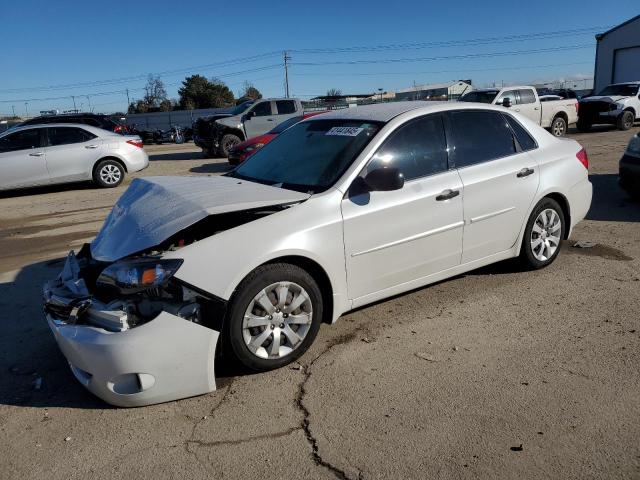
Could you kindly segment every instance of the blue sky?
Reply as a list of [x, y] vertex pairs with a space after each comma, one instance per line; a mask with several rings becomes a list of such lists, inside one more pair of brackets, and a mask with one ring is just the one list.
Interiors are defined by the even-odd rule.
[[[221, 77], [236, 94], [245, 80], [252, 82], [266, 97], [284, 94], [281, 50], [291, 50], [290, 93], [305, 97], [324, 94], [328, 88], [337, 87], [345, 93], [364, 93], [410, 87], [415, 82], [420, 85], [470, 77], [478, 87], [496, 82], [515, 83], [592, 77], [595, 46], [594, 31], [620, 23], [640, 13], [637, 0], [538, 2], [477, 1], [439, 2], [412, 1], [404, 2], [285, 1], [279, 2], [144, 1], [134, 2], [42, 1], [4, 1], [0, 11], [0, 114], [25, 111], [25, 99], [30, 113], [49, 108], [69, 109], [74, 105], [71, 96], [75, 94], [77, 106], [87, 110], [89, 101], [95, 110], [108, 112], [127, 108], [125, 89], [129, 88], [131, 98], [140, 97], [147, 73], [170, 72], [163, 75], [170, 97], [177, 97], [177, 88], [187, 72]], [[534, 38], [436, 45], [432, 42], [450, 42], [593, 28], [591, 31]], [[314, 52], [309, 49], [341, 48], [383, 46], [376, 50]], [[212, 64], [255, 57], [241, 63], [218, 66]], [[52, 100], [37, 100], [52, 97], [66, 97]]]

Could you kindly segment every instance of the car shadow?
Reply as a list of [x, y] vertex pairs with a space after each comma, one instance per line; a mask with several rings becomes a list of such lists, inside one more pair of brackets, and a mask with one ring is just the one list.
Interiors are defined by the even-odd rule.
[[590, 220], [599, 221], [636, 222], [640, 222], [640, 202], [633, 200], [618, 184], [618, 174], [593, 174], [589, 178], [593, 186], [593, 197], [590, 209], [587, 214], [586, 219]]
[[218, 173], [225, 173], [232, 170], [234, 167], [226, 162], [224, 163], [211, 163], [193, 167], [189, 169], [190, 172], [195, 173], [207, 173], [211, 174]]
[[[65, 257], [39, 262], [26, 266], [14, 273], [0, 274], [0, 404], [25, 407], [48, 408], [58, 407], [88, 409], [108, 409], [115, 408], [96, 397], [83, 387], [74, 377], [49, 328], [42, 312], [42, 285], [59, 273], [64, 263]], [[216, 384], [219, 389], [231, 382], [234, 377], [248, 375], [252, 373], [216, 359]]]
[[187, 151], [189, 152], [180, 152], [158, 153], [151, 153], [148, 155], [150, 161], [171, 161], [188, 160], [192, 160], [200, 158], [205, 158], [201, 152]]
[[99, 190], [101, 189], [88, 180], [83, 182], [76, 182], [59, 184], [36, 187], [31, 187], [20, 189], [0, 191], [0, 199], [5, 198], [14, 198], [63, 192], [75, 190]]

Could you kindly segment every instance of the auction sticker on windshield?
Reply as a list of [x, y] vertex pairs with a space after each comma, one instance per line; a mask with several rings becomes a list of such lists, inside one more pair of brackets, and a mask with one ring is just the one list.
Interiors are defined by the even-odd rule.
[[363, 131], [363, 128], [357, 127], [346, 127], [333, 127], [327, 131], [325, 135], [340, 136], [349, 136], [354, 137], [358, 135], [359, 133]]

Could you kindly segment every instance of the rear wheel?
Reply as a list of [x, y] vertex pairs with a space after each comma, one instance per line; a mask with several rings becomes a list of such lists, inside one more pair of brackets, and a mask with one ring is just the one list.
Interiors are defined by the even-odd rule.
[[284, 263], [263, 265], [252, 272], [239, 286], [230, 304], [229, 313], [223, 328], [223, 340], [224, 350], [247, 368], [257, 371], [265, 371], [280, 367], [292, 362], [298, 358], [309, 348], [316, 336], [322, 319], [322, 295], [316, 282], [306, 271], [297, 266]]
[[561, 242], [565, 233], [565, 218], [561, 207], [556, 201], [550, 198], [543, 198], [533, 210], [527, 223], [523, 238], [520, 256], [520, 260], [527, 268], [540, 269], [552, 263], [559, 253]]
[[632, 111], [625, 111], [618, 117], [617, 122], [617, 128], [620, 130], [628, 130], [633, 127], [635, 117]]
[[111, 188], [116, 187], [121, 184], [125, 176], [125, 171], [123, 166], [117, 161], [111, 159], [107, 159], [99, 162], [95, 167], [93, 177], [95, 183], [99, 186], [105, 188]]
[[579, 119], [577, 123], [577, 129], [581, 132], [588, 132], [591, 130], [592, 124], [593, 123], [583, 120]]
[[566, 135], [567, 129], [567, 122], [563, 117], [559, 116], [553, 119], [551, 127], [551, 133], [556, 137], [561, 137]]
[[241, 142], [241, 139], [237, 135], [233, 134], [225, 134], [222, 138], [220, 143], [219, 150], [223, 157], [228, 157], [230, 152], [233, 147]]

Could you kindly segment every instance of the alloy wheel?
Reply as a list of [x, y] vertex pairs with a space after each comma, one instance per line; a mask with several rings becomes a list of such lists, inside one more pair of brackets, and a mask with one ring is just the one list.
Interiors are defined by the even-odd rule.
[[560, 237], [562, 229], [562, 223], [560, 217], [556, 211], [552, 209], [545, 209], [539, 214], [534, 223], [531, 233], [530, 245], [532, 253], [537, 260], [544, 262], [552, 258], [560, 244]]
[[120, 169], [116, 166], [112, 164], [106, 164], [100, 169], [99, 174], [100, 177], [103, 182], [108, 185], [113, 185], [118, 183], [121, 179], [122, 173]]
[[552, 132], [554, 136], [559, 137], [564, 135], [566, 130], [566, 126], [564, 121], [560, 119], [557, 119], [553, 124], [553, 128]]
[[260, 358], [267, 359], [279, 359], [288, 355], [301, 345], [311, 327], [313, 311], [311, 298], [304, 288], [293, 282], [284, 281], [269, 285], [258, 293], [249, 304], [245, 312], [242, 324], [242, 333], [245, 344], [251, 353]]

